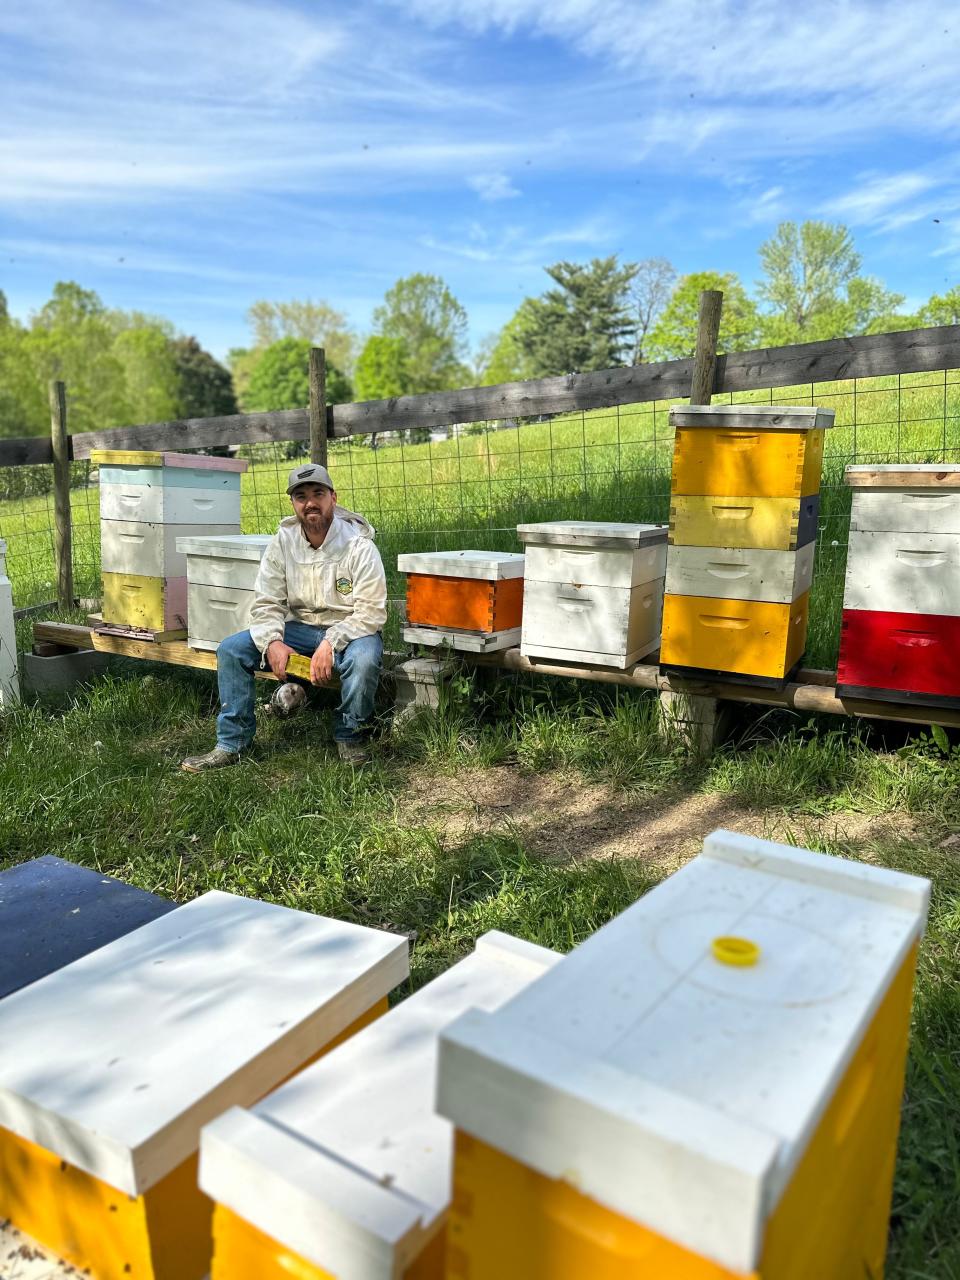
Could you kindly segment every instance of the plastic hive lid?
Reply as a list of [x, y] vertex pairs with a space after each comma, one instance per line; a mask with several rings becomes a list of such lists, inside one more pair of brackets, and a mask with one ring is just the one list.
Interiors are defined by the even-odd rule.
[[176, 550], [187, 555], [202, 555], [241, 560], [260, 561], [273, 535], [251, 534], [222, 535], [179, 536], [176, 541]]
[[[570, 953], [562, 963], [494, 1014], [468, 1012], [441, 1035], [437, 1108], [460, 1128], [551, 1178], [566, 1178], [587, 1196], [732, 1271], [751, 1272], [758, 1263], [763, 1227], [882, 998], [922, 932], [930, 894], [926, 880], [719, 830], [708, 837], [699, 856]], [[722, 964], [711, 951], [714, 942], [732, 934], [760, 947], [756, 964]]]
[[845, 468], [845, 479], [848, 485], [857, 488], [938, 488], [949, 489], [960, 488], [960, 463], [909, 464], [895, 463], [874, 465], [866, 464], [850, 465]]
[[668, 527], [664, 525], [615, 522], [574, 521], [553, 521], [517, 525], [517, 533], [521, 542], [544, 545], [612, 547], [632, 548], [667, 542]]
[[494, 581], [524, 577], [524, 553], [498, 552], [471, 550], [443, 551], [415, 553], [405, 553], [398, 555], [398, 572], [488, 580]]
[[409, 968], [406, 938], [214, 890], [6, 997], [0, 1004], [0, 1125], [130, 1195], [139, 1195], [197, 1150], [201, 1126], [229, 1106], [253, 1102], [406, 977]]
[[344, 1280], [396, 1276], [440, 1228], [450, 1197], [453, 1127], [434, 1111], [438, 1031], [467, 1008], [495, 1009], [561, 959], [555, 953], [494, 931], [480, 938], [473, 953], [249, 1110], [232, 1109], [204, 1130], [201, 1142], [200, 1186], [205, 1193], [319, 1268]]
[[811, 406], [780, 406], [749, 404], [727, 405], [676, 405], [671, 407], [669, 413], [670, 424], [676, 428], [730, 429], [746, 425], [758, 430], [798, 431], [830, 428], [834, 426], [835, 410]]

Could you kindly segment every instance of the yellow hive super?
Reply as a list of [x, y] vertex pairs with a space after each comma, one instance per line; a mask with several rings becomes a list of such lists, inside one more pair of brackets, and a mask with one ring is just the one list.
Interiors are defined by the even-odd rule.
[[767, 431], [744, 429], [678, 429], [675, 438], [671, 491], [674, 495], [697, 496], [707, 495], [724, 496], [748, 495], [773, 498], [795, 498], [817, 494], [820, 486], [824, 441], [824, 430], [804, 432]]
[[[503, 1012], [513, 1018], [460, 1019], [442, 1043], [440, 1110], [459, 1113], [447, 1272], [451, 1280], [861, 1280], [883, 1272], [918, 937], [928, 904], [928, 882], [720, 831], [708, 838], [702, 858], [666, 883], [579, 949]], [[699, 957], [675, 935], [711, 934], [725, 917], [762, 939], [754, 965], [722, 967], [707, 944]], [[824, 968], [843, 953], [853, 962], [838, 983]], [[647, 1006], [648, 1036], [630, 1018], [638, 1004]], [[636, 977], [614, 960], [627, 947]], [[810, 1039], [809, 1029], [819, 1024], [832, 1044]], [[848, 948], [831, 949], [831, 935], [846, 938]], [[712, 1122], [721, 1140], [707, 1153]], [[712, 1102], [708, 1113], [696, 1106], [697, 1095]], [[568, 1020], [550, 1036], [550, 1020]]]
[[789, 604], [695, 596], [665, 595], [660, 660], [663, 665], [722, 671], [772, 679], [784, 677], [800, 659], [805, 646], [809, 601], [809, 591]]
[[794, 550], [815, 538], [819, 505], [818, 497], [796, 499], [745, 496], [677, 496], [671, 498], [669, 533], [669, 544], [709, 547], [730, 547], [781, 550]]
[[164, 578], [106, 572], [102, 574], [103, 596], [103, 617], [111, 622], [140, 628], [161, 631], [165, 629], [165, 593], [168, 589]]

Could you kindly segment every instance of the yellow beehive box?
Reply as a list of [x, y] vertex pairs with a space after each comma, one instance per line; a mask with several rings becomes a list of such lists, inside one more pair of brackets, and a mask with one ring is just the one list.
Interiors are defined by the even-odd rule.
[[387, 994], [408, 973], [406, 938], [219, 892], [208, 893], [0, 1001], [0, 1216], [74, 1266], [104, 1280], [201, 1280], [210, 1267], [212, 1206], [196, 1185], [200, 1128], [232, 1105], [249, 1106], [343, 1037], [385, 1011]]
[[927, 880], [720, 830], [707, 837], [701, 856], [654, 889], [497, 1012], [464, 1014], [440, 1036], [437, 1109], [457, 1126], [447, 1276], [460, 1280], [852, 1280], [883, 1273], [916, 955], [930, 897]]
[[736, 495], [730, 496], [671, 496], [669, 535], [669, 545], [686, 546], [747, 548], [778, 550], [796, 550], [816, 538], [819, 511], [819, 495], [800, 498], [777, 498]]
[[470, 1008], [496, 1009], [560, 960], [556, 952], [492, 931], [478, 940], [474, 952], [248, 1111], [234, 1108], [205, 1129], [201, 1141], [200, 1186], [215, 1203], [212, 1280], [320, 1280], [351, 1277], [443, 1280], [453, 1149], [453, 1127], [435, 1112], [437, 1036], [457, 1015]]
[[672, 406], [669, 419], [676, 430], [671, 491], [674, 495], [697, 496], [750, 496], [777, 498], [797, 498], [816, 494], [820, 488], [825, 429], [833, 426], [834, 411], [811, 407], [779, 407], [760, 405], [730, 405]]
[[187, 607], [187, 582], [185, 578], [165, 578], [153, 576], [106, 572], [102, 574], [103, 603], [102, 612], [104, 620], [110, 624], [163, 633], [184, 631], [186, 627]]
[[808, 618], [809, 596], [808, 592], [790, 603], [676, 595], [665, 595], [660, 656], [661, 666], [672, 668], [687, 668], [702, 672], [733, 673], [776, 681], [784, 678], [799, 661], [805, 648]]

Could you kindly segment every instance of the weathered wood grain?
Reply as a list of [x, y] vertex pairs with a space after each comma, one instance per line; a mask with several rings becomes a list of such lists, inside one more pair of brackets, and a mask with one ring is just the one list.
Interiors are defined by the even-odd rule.
[[311, 347], [309, 354], [309, 404], [308, 408], [310, 429], [310, 457], [312, 462], [327, 466], [326, 374], [325, 351], [321, 348]]
[[54, 555], [57, 578], [58, 603], [62, 609], [72, 607], [74, 597], [72, 555], [72, 524], [71, 515], [69, 442], [67, 427], [66, 390], [64, 381], [53, 381], [49, 387], [49, 400], [51, 416], [51, 450], [53, 459], [54, 501]]
[[722, 312], [723, 292], [718, 290], [703, 290], [699, 298], [698, 329], [693, 373], [691, 381], [690, 400], [691, 405], [710, 405], [714, 390], [717, 355], [717, 346]]

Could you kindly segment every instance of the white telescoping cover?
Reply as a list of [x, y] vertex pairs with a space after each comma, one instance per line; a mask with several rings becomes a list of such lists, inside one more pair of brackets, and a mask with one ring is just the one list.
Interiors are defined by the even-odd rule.
[[398, 1277], [441, 1227], [450, 1197], [453, 1127], [435, 1112], [437, 1037], [442, 1028], [467, 1008], [495, 1009], [560, 960], [556, 953], [493, 931], [479, 939], [474, 952], [249, 1110], [234, 1108], [205, 1129], [201, 1141], [200, 1185], [206, 1194], [311, 1263], [342, 1280], [369, 1280]]
[[405, 553], [398, 555], [398, 572], [443, 576], [496, 581], [524, 577], [524, 557], [522, 553], [469, 550]]
[[[587, 1196], [731, 1270], [748, 1273], [758, 1264], [763, 1227], [889, 985], [923, 930], [929, 897], [927, 880], [720, 830], [706, 838], [703, 853], [570, 953], [561, 963], [494, 1014], [469, 1011], [441, 1034], [437, 1109], [460, 1128], [551, 1178], [566, 1178]], [[750, 967], [732, 967], [713, 958], [712, 941], [733, 934], [759, 945], [759, 961]]]

